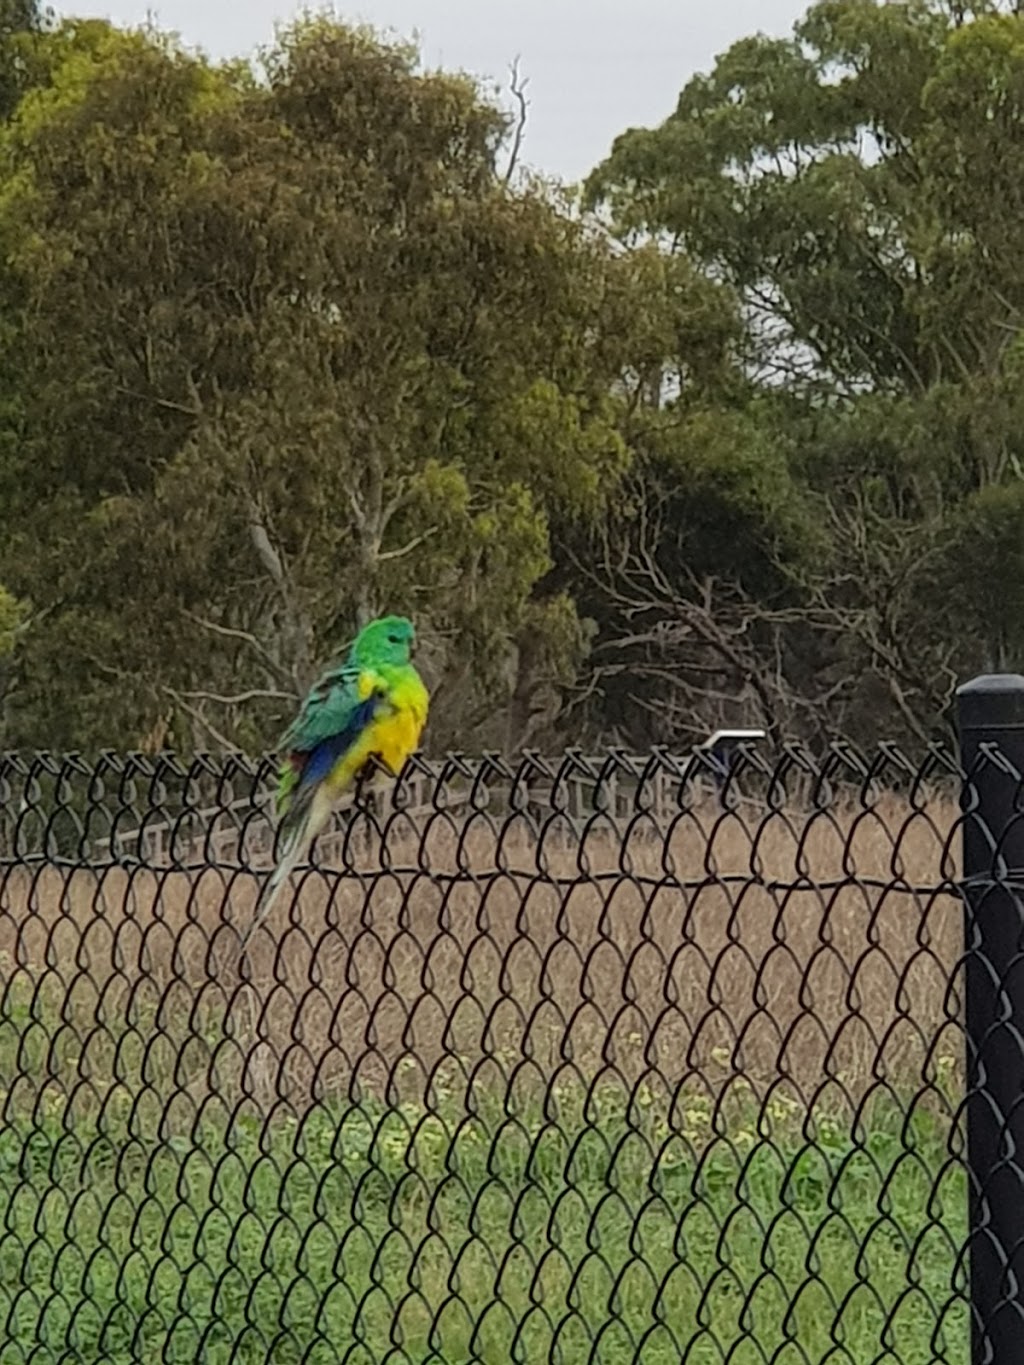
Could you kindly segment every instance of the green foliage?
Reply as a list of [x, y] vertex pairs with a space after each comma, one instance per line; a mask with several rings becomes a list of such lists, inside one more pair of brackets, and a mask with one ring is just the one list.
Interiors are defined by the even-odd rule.
[[676, 110], [660, 128], [625, 133], [588, 183], [589, 199], [610, 204], [622, 230], [666, 234], [735, 284], [762, 321], [752, 339], [782, 374], [792, 371], [794, 342], [816, 375], [842, 387], [870, 385], [919, 392], [942, 378], [958, 380], [1000, 351], [1008, 309], [1019, 309], [1020, 155], [1016, 136], [1024, 87], [1024, 17], [980, 5], [974, 22], [959, 22], [954, 7], [930, 3], [876, 4], [869, 0], [825, 0], [810, 9], [790, 40], [744, 38], [718, 59], [710, 76], [696, 76], [683, 90]]
[[15, 649], [23, 635], [28, 615], [27, 605], [17, 599], [0, 584], [0, 734], [5, 711], [9, 703], [8, 691], [10, 687]]
[[42, 56], [43, 45], [40, 41], [50, 19], [50, 11], [39, 4], [37, 0], [0, 0], [0, 123], [8, 119], [25, 93], [44, 77], [45, 63]]
[[0, 584], [0, 660], [13, 651], [18, 629], [24, 623], [25, 608]]
[[678, 548], [688, 562], [712, 573], [725, 573], [742, 583], [763, 585], [775, 558], [803, 558], [815, 552], [815, 530], [804, 505], [805, 495], [791, 471], [792, 453], [769, 413], [754, 406], [731, 410], [702, 405], [684, 413], [658, 417], [651, 424], [650, 466], [672, 494], [671, 520], [678, 535]]
[[985, 621], [984, 651], [976, 660], [976, 667], [990, 671], [1016, 671], [1024, 649], [1024, 482], [982, 488], [967, 499], [951, 526], [948, 540], [944, 543], [936, 587], [943, 592], [954, 628], [969, 634], [977, 620]]
[[[3, 567], [14, 587], [50, 609], [45, 629], [26, 640], [16, 736], [33, 742], [128, 742], [167, 712], [207, 742], [211, 713], [185, 694], [298, 693], [359, 620], [386, 608], [412, 613], [435, 641], [436, 685], [454, 698], [447, 728], [442, 707], [433, 733], [454, 735], [467, 688], [488, 714], [537, 583], [551, 566], [550, 523], [599, 516], [629, 460], [613, 386], [628, 368], [635, 339], [668, 329], [687, 302], [663, 275], [657, 292], [593, 230], [534, 187], [511, 191], [495, 167], [506, 121], [464, 78], [418, 71], [415, 52], [320, 19], [290, 29], [263, 58], [263, 80], [186, 55], [162, 40], [95, 27], [61, 30], [50, 84], [23, 100], [7, 136], [0, 225], [25, 303], [6, 353], [17, 378], [26, 436], [6, 461], [15, 515]], [[218, 713], [212, 735], [265, 744], [289, 708], [280, 701]]]

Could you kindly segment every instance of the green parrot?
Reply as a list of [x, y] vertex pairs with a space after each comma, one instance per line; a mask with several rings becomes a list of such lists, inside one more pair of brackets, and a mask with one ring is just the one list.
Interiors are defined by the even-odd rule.
[[281, 739], [277, 750], [283, 755], [275, 804], [282, 836], [279, 862], [267, 883], [253, 921], [241, 943], [243, 953], [251, 935], [268, 914], [283, 883], [325, 825], [337, 800], [375, 757], [396, 776], [418, 747], [428, 715], [429, 693], [410, 659], [416, 636], [412, 621], [400, 616], [388, 616], [372, 621], [359, 632], [343, 662], [328, 669], [309, 691], [296, 718]]

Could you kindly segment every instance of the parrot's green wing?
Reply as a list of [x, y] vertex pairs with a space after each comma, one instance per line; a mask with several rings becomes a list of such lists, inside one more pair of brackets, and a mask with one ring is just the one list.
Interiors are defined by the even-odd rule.
[[297, 784], [316, 782], [326, 776], [375, 715], [385, 688], [383, 681], [371, 670], [348, 661], [327, 670], [309, 691], [296, 718], [280, 740], [278, 748], [282, 758], [276, 804], [280, 813], [285, 811]]
[[278, 747], [281, 752], [311, 750], [320, 742], [345, 729], [360, 703], [359, 681], [362, 670], [356, 665], [347, 662], [328, 669], [309, 690], [295, 719], [283, 734]]

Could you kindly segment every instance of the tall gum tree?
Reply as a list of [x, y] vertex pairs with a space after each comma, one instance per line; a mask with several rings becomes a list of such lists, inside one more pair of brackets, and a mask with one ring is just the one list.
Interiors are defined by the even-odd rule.
[[124, 33], [98, 23], [63, 25], [49, 39], [50, 82], [24, 97], [4, 134], [0, 234], [23, 300], [4, 358], [17, 375], [25, 432], [1, 471], [8, 488], [0, 578], [32, 604], [32, 625], [23, 638], [13, 738], [50, 744], [131, 743], [143, 735], [254, 745], [268, 742], [321, 659], [342, 646], [358, 621], [381, 609], [408, 611], [421, 621], [436, 698], [432, 743], [517, 743], [523, 734], [502, 705], [513, 695], [527, 724], [533, 683], [556, 687], [570, 677], [585, 642], [569, 596], [544, 584], [552, 562], [551, 528], [598, 516], [630, 463], [623, 427], [649, 341], [686, 310], [676, 286], [644, 269], [542, 184], [509, 185], [504, 164], [509, 122], [466, 77], [422, 70], [414, 50], [332, 22], [311, 19], [285, 32], [257, 65], [212, 65], [155, 34]]

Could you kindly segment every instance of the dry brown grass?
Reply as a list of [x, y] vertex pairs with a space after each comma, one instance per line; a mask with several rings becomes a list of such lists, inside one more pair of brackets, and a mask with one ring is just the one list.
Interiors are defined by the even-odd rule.
[[496, 834], [480, 819], [461, 829], [441, 815], [413, 829], [408, 820], [364, 846], [352, 871], [311, 870], [281, 902], [251, 947], [251, 980], [239, 962], [238, 933], [250, 920], [258, 879], [242, 868], [159, 869], [13, 868], [0, 886], [0, 958], [6, 985], [0, 1016], [0, 1087], [30, 1099], [47, 1085], [60, 1087], [80, 1108], [105, 1102], [112, 1090], [187, 1124], [203, 1104], [232, 1105], [248, 1096], [264, 1114], [277, 1100], [298, 1111], [316, 1097], [350, 1089], [422, 1098], [433, 1084], [497, 1083], [512, 1090], [616, 1075], [666, 1095], [688, 1078], [712, 1091], [740, 1071], [761, 1091], [780, 1083], [804, 1100], [839, 1089], [857, 1099], [886, 1076], [899, 1084], [931, 1075], [937, 1058], [959, 1054], [957, 971], [963, 932], [952, 840], [956, 808], [938, 799], [923, 815], [892, 795], [872, 810], [730, 816], [708, 806], [662, 829], [640, 820], [626, 833], [595, 826], [581, 843], [550, 830], [542, 843], [514, 820]]

